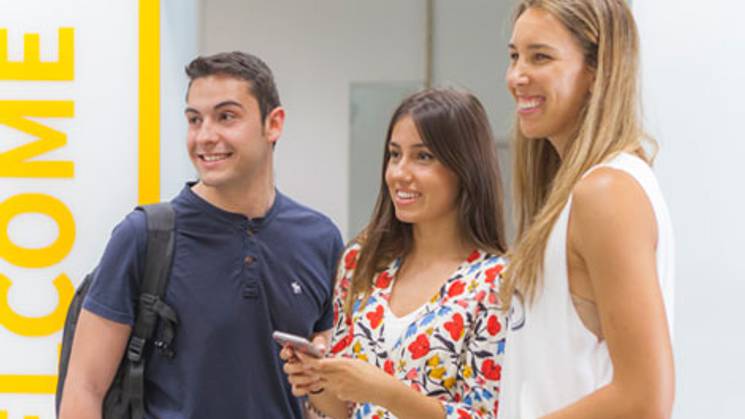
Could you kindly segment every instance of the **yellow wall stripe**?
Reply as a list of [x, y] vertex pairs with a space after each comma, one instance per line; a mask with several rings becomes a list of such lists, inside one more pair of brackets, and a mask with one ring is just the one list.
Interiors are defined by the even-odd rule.
[[139, 0], [139, 157], [138, 204], [147, 204], [160, 201], [160, 79], [160, 0]]

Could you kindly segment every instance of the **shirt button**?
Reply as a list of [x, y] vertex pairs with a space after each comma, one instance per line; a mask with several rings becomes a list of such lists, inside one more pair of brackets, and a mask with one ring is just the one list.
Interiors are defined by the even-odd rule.
[[246, 266], [250, 266], [255, 260], [255, 258], [251, 256], [246, 256], [244, 259], [244, 263]]

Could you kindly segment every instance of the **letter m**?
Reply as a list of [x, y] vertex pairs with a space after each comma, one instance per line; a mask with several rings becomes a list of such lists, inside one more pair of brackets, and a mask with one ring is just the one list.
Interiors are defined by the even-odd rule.
[[47, 178], [72, 178], [74, 173], [74, 166], [72, 161], [35, 160], [34, 158], [58, 148], [63, 147], [67, 141], [66, 134], [29, 119], [29, 117], [44, 118], [71, 118], [74, 114], [74, 103], [70, 101], [0, 101], [0, 125], [4, 125], [26, 133], [37, 139], [22, 145], [0, 153], [0, 177]]

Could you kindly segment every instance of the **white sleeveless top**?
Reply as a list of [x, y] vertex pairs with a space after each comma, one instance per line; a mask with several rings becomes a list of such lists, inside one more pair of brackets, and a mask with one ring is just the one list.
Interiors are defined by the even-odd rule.
[[[575, 309], [571, 298], [567, 273], [566, 241], [568, 222], [572, 202], [571, 196], [554, 226], [548, 241], [544, 258], [543, 289], [537, 293], [534, 303], [527, 309], [517, 298], [513, 300], [513, 310], [510, 314], [500, 398], [499, 419], [533, 419], [565, 407], [610, 382], [613, 375], [613, 369], [605, 339], [599, 343], [597, 337], [584, 326]], [[623, 152], [608, 162], [592, 168], [588, 173], [598, 167], [608, 167], [624, 171], [630, 175], [640, 184], [651, 203], [657, 223], [658, 235], [656, 254], [657, 270], [671, 335], [673, 327], [673, 297], [674, 255], [672, 226], [666, 205], [652, 170], [642, 159]]]

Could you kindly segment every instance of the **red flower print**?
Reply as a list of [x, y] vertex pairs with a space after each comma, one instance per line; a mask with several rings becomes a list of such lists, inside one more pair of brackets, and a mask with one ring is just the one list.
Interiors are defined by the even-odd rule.
[[408, 347], [408, 349], [411, 353], [413, 360], [418, 359], [423, 357], [429, 353], [430, 347], [430, 343], [428, 338], [426, 334], [419, 334], [415, 341], [411, 343]]
[[383, 309], [382, 305], [378, 305], [375, 311], [365, 314], [370, 323], [371, 329], [375, 329], [381, 324], [383, 317]]
[[383, 370], [388, 373], [390, 375], [394, 375], [394, 364], [392, 360], [389, 359], [385, 361]]
[[474, 250], [471, 254], [469, 254], [466, 261], [469, 263], [471, 263], [478, 259], [480, 255], [480, 254], [478, 250]]
[[486, 295], [486, 293], [484, 290], [480, 290], [475, 297], [475, 300], [478, 302], [482, 302]]
[[346, 255], [344, 259], [345, 269], [348, 271], [356, 268], [357, 258], [358, 253], [359, 253], [357, 249], [354, 249], [349, 251]]
[[482, 374], [489, 380], [499, 380], [501, 377], [501, 366], [496, 363], [491, 359], [487, 359], [482, 365], [481, 370]]
[[496, 278], [501, 272], [503, 268], [503, 265], [499, 264], [485, 271], [486, 281], [488, 283], [493, 283]]
[[348, 334], [334, 345], [331, 350], [332, 354], [336, 354], [340, 352], [350, 345], [353, 337], [353, 334], [351, 330], [350, 330]]
[[458, 280], [457, 279], [450, 287], [448, 291], [448, 295], [449, 297], [453, 297], [462, 294], [465, 288], [465, 282]]
[[391, 277], [386, 270], [379, 275], [378, 276], [374, 285], [378, 288], [384, 289], [388, 287], [392, 278]]
[[449, 321], [444, 324], [444, 328], [449, 332], [451, 337], [454, 341], [458, 341], [462, 336], [464, 327], [464, 323], [463, 318], [460, 313], [455, 313], [451, 321]]
[[342, 277], [341, 280], [340, 286], [339, 295], [344, 299], [348, 293], [351, 283], [350, 279], [347, 277]]
[[[407, 380], [415, 380], [418, 376], [418, 370], [415, 368], [411, 368], [407, 373], [405, 376]], [[413, 382], [412, 385], [414, 384]]]
[[472, 416], [466, 411], [462, 409], [458, 409], [457, 411], [459, 419], [472, 419]]
[[495, 335], [501, 330], [501, 325], [497, 317], [498, 316], [493, 315], [491, 316], [490, 316], [487, 322], [487, 329], [490, 335], [494, 336]]

